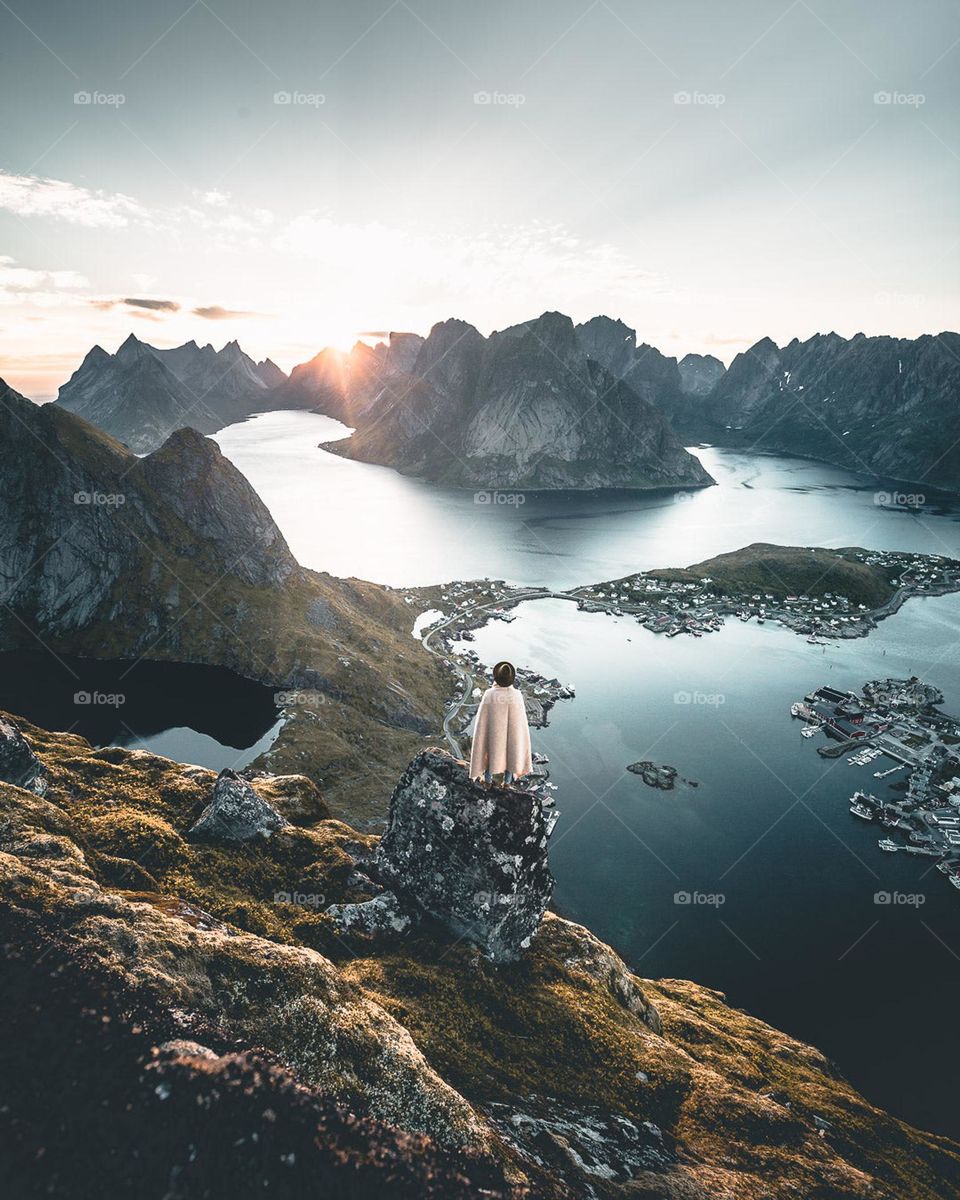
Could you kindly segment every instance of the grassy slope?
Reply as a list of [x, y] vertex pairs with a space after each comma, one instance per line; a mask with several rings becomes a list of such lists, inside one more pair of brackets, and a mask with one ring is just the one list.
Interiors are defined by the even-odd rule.
[[[326, 902], [363, 898], [348, 883], [358, 845], [371, 843], [334, 819], [291, 829], [260, 845], [238, 849], [191, 845], [182, 835], [202, 806], [214, 776], [147, 754], [114, 749], [94, 751], [77, 736], [45, 733], [19, 722], [52, 774], [46, 801], [0, 784], [0, 852], [0, 861], [23, 865], [6, 883], [6, 897], [56, 927], [63, 917], [65, 875], [85, 869], [92, 878], [92, 912], [109, 912], [115, 933], [92, 932], [106, 960], [122, 952], [125, 920], [147, 956], [138, 966], [178, 1005], [206, 992], [179, 976], [177, 953], [163, 951], [163, 937], [177, 941], [184, 901], [267, 941], [224, 942], [222, 933], [194, 934], [214, 957], [203, 970], [218, 978], [213, 1000], [226, 988], [235, 998], [229, 1015], [241, 1044], [260, 1044], [313, 1081], [335, 1080], [309, 1047], [315, 1036], [272, 1011], [316, 987], [319, 1000], [333, 987], [344, 1004], [373, 1003], [405, 1028], [441, 1078], [480, 1112], [484, 1104], [533, 1094], [577, 1107], [594, 1104], [639, 1120], [651, 1120], [679, 1143], [679, 1165], [649, 1195], [765, 1197], [914, 1197], [930, 1200], [959, 1195], [960, 1146], [916, 1131], [871, 1107], [848, 1086], [818, 1052], [727, 1006], [718, 994], [688, 982], [640, 982], [585, 929], [549, 917], [522, 962], [495, 969], [467, 946], [428, 931], [379, 951], [334, 933], [321, 911], [273, 901], [275, 891], [321, 893]], [[420, 1085], [424, 1096], [406, 1124], [443, 1136], [449, 1100], [436, 1100], [437, 1084]], [[294, 960], [273, 960], [269, 944], [317, 949], [330, 964], [312, 984]], [[495, 1137], [471, 1131], [454, 1103], [450, 1137], [503, 1152]], [[636, 1015], [629, 999], [645, 993], [661, 1010], [665, 1034], [658, 1036]], [[353, 1088], [375, 1046], [367, 1023], [351, 1044]], [[257, 782], [267, 796], [297, 796], [303, 784]], [[147, 942], [138, 924], [147, 908], [154, 913]], [[832, 1123], [824, 1137], [813, 1127], [814, 1114]], [[261, 975], [272, 980], [268, 1005], [257, 981]], [[150, 946], [161, 950], [162, 969], [153, 972]], [[85, 928], [70, 917], [73, 939]], [[381, 1115], [390, 1106], [374, 1091]]]
[[790, 594], [820, 597], [826, 592], [847, 596], [852, 602], [874, 607], [884, 603], [894, 593], [893, 574], [884, 569], [859, 562], [853, 555], [856, 548], [832, 549], [781, 546], [763, 543], [755, 543], [736, 551], [716, 556], [685, 568], [660, 569], [649, 572], [652, 577], [666, 581], [699, 582], [705, 575], [712, 579], [712, 590], [723, 593], [769, 593], [779, 598]]

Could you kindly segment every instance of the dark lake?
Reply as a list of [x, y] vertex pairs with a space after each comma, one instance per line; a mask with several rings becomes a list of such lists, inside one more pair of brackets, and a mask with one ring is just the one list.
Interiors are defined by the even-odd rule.
[[46, 729], [76, 732], [96, 746], [115, 745], [140, 749], [217, 770], [227, 767], [241, 769], [271, 745], [281, 726], [272, 690], [220, 668], [145, 661], [135, 664], [52, 655], [42, 651], [0, 654], [0, 708], [23, 716]]

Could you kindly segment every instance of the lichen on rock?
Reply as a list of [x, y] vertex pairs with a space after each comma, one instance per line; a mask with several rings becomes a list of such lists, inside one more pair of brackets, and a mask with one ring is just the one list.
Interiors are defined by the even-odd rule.
[[546, 811], [538, 795], [518, 787], [487, 790], [470, 780], [464, 763], [439, 749], [421, 750], [402, 775], [391, 797], [388, 824], [375, 857], [375, 871], [401, 898], [441, 921], [455, 936], [475, 943], [494, 961], [516, 960], [536, 931], [552, 895], [553, 881], [548, 865], [547, 844], [557, 813]]
[[30, 745], [14, 722], [0, 715], [0, 781], [16, 785], [41, 796], [47, 791], [48, 779], [46, 771]]
[[278, 811], [233, 770], [225, 768], [216, 779], [210, 802], [189, 831], [189, 836], [194, 840], [246, 842], [258, 837], [268, 837], [283, 828], [287, 823]]

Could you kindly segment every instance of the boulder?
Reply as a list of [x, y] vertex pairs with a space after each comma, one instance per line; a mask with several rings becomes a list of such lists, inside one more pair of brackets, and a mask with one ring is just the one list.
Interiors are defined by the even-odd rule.
[[361, 934], [374, 940], [406, 933], [413, 923], [410, 915], [402, 909], [395, 892], [384, 891], [377, 896], [364, 902], [331, 905], [326, 911], [343, 934]]
[[405, 902], [416, 906], [441, 922], [456, 936], [471, 941], [496, 962], [515, 960], [536, 932], [552, 894], [553, 882], [548, 863], [547, 842], [558, 814], [545, 811], [540, 796], [517, 787], [487, 790], [470, 780], [465, 764], [442, 750], [428, 749], [417, 754], [400, 779], [391, 798], [387, 828], [373, 862], [378, 875]]
[[287, 823], [277, 810], [257, 793], [250, 784], [231, 769], [225, 768], [217, 778], [213, 788], [211, 800], [187, 834], [191, 840], [206, 841], [246, 842], [259, 837], [266, 837], [283, 828]]
[[45, 795], [49, 781], [46, 770], [16, 725], [6, 717], [0, 716], [0, 781], [18, 786], [39, 796]]

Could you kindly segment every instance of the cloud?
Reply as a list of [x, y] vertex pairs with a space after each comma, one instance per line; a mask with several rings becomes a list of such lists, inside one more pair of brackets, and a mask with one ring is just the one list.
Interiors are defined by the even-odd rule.
[[158, 312], [175, 312], [179, 311], [180, 307], [179, 303], [171, 300], [140, 298], [125, 298], [121, 302], [130, 307]]
[[250, 311], [228, 309], [218, 305], [196, 307], [192, 310], [192, 314], [208, 320], [221, 320], [263, 317], [267, 314]]
[[43, 291], [56, 291], [83, 288], [89, 286], [88, 280], [77, 272], [56, 270], [52, 271], [31, 269], [17, 266], [15, 261], [11, 256], [0, 255], [0, 291], [12, 293], [37, 293]]
[[200, 201], [211, 207], [221, 208], [226, 207], [230, 199], [229, 193], [224, 193], [214, 189], [200, 194]]
[[563, 225], [539, 222], [524, 226], [475, 228], [469, 236], [422, 228], [400, 228], [378, 223], [340, 223], [321, 213], [312, 212], [295, 217], [273, 238], [272, 247], [299, 260], [318, 264], [323, 273], [338, 280], [337, 308], [343, 313], [370, 310], [370, 280], [375, 278], [379, 310], [408, 314], [413, 307], [444, 314], [487, 303], [489, 296], [528, 297], [533, 279], [538, 293], [549, 298], [549, 306], [568, 312], [581, 310], [587, 296], [602, 295], [606, 304], [615, 307], [633, 306], [639, 294], [653, 294], [663, 283], [661, 276], [642, 269], [613, 244], [575, 239]]
[[61, 220], [71, 224], [97, 228], [122, 228], [134, 223], [150, 225], [150, 213], [137, 200], [123, 194], [90, 189], [60, 180], [0, 172], [0, 208], [23, 217], [38, 216]]
[[159, 319], [157, 313], [175, 313], [180, 311], [181, 305], [174, 300], [132, 297], [127, 298], [91, 298], [87, 300], [88, 304], [100, 311], [108, 311], [120, 305], [136, 310], [131, 315]]

